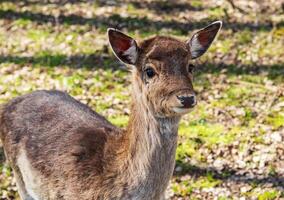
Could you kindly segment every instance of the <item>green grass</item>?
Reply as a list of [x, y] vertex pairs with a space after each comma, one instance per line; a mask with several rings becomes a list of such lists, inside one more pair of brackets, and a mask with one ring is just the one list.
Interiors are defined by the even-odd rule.
[[193, 191], [197, 189], [205, 189], [212, 188], [217, 186], [222, 182], [219, 180], [217, 180], [213, 178], [212, 174], [208, 173], [205, 177], [198, 178], [194, 180], [186, 180], [180, 181], [182, 182], [178, 184], [178, 183], [173, 184], [172, 188], [176, 195], [183, 197], [187, 197], [190, 196]]
[[277, 198], [278, 195], [279, 197], [279, 192], [275, 190], [270, 190], [272, 191], [268, 191], [262, 192], [262, 193], [258, 195], [258, 200], [273, 200]]
[[277, 129], [284, 126], [284, 114], [282, 113], [277, 113], [275, 114], [271, 113], [271, 115], [267, 117], [267, 123], [271, 124], [275, 129]]

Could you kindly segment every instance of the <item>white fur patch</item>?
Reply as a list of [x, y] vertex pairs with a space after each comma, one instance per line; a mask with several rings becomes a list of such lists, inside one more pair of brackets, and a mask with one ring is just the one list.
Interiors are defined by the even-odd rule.
[[199, 53], [200, 55], [200, 50], [202, 50], [204, 48], [200, 43], [198, 39], [198, 35], [194, 35], [190, 43], [191, 43], [190, 46], [190, 50], [192, 58], [195, 58], [200, 56]]
[[25, 187], [28, 194], [30, 196], [35, 200], [39, 200], [41, 199], [38, 194], [39, 190], [40, 192], [40, 187], [42, 184], [40, 180], [39, 176], [33, 168], [32, 170], [32, 167], [28, 159], [25, 151], [24, 150], [20, 150], [17, 162], [25, 184]]
[[193, 109], [189, 108], [184, 108], [174, 107], [173, 110], [174, 112], [179, 114], [183, 113], [187, 113], [191, 111]]
[[179, 118], [169, 119], [165, 118], [161, 118], [159, 121], [160, 129], [160, 133], [161, 133], [163, 137], [168, 139], [176, 136], [177, 134], [178, 126], [180, 118], [178, 117]]
[[134, 40], [132, 40], [130, 48], [129, 48], [122, 54], [124, 55], [128, 57], [128, 58], [131, 62], [132, 63], [134, 64], [136, 61], [138, 56], [136, 44], [135, 44]]

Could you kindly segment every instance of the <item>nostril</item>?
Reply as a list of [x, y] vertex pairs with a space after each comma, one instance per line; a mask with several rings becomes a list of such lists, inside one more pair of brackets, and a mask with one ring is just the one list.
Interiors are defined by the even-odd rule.
[[180, 101], [184, 108], [191, 108], [196, 105], [195, 96], [193, 95], [191, 96], [177, 96], [177, 97]]

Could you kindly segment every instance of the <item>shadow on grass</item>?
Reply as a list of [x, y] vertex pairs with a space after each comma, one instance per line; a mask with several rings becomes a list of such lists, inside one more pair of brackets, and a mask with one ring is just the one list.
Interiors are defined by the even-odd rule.
[[[20, 65], [29, 65], [43, 67], [49, 67], [66, 66], [72, 68], [93, 68], [112, 69], [116, 70], [119, 62], [115, 57], [108, 54], [102, 54], [98, 53], [96, 54], [92, 54], [86, 55], [82, 54], [69, 56], [61, 54], [53, 55], [47, 54], [47, 55], [31, 57], [26, 57], [7, 55], [8, 56], [0, 55], [0, 63], [12, 63]], [[196, 76], [198, 76], [207, 73], [218, 74], [222, 71], [223, 74], [230, 75], [246, 75], [248, 74], [253, 75], [257, 75], [259, 74], [264, 75], [268, 78], [274, 80], [278, 79], [281, 80], [283, 79], [284, 69], [284, 63], [281, 63], [273, 65], [242, 65], [238, 66], [234, 65], [227, 65], [223, 63], [206, 63], [197, 67], [198, 71], [196, 72]]]
[[284, 77], [284, 63], [280, 63], [272, 65], [256, 65], [258, 64], [252, 65], [239, 65], [237, 66], [232, 64], [230, 65], [223, 63], [205, 63], [205, 64], [198, 66], [198, 70], [196, 74], [196, 76], [206, 73], [218, 74], [222, 71], [223, 74], [232, 75], [260, 75], [258, 74], [265, 75], [267, 78], [272, 79], [283, 79]]
[[205, 9], [200, 6], [194, 6], [189, 3], [191, 2], [184, 2], [174, 1], [176, 2], [170, 1], [164, 1], [158, 0], [160, 1], [130, 1], [129, 3], [135, 7], [136, 8], [141, 9], [141, 8], [145, 9], [152, 10], [159, 14], [164, 14], [175, 13], [181, 11], [181, 12], [188, 11], [203, 11], [201, 10]]
[[50, 4], [63, 5], [69, 3], [67, 4], [72, 4], [87, 3], [91, 1], [89, 0], [23, 0], [16, 2], [12, 0], [0, 0], [0, 3], [7, 2], [19, 3], [20, 5], [24, 5], [26, 6], [39, 4], [42, 5]]
[[[132, 5], [137, 9], [142, 9], [140, 8], [151, 10], [153, 10], [158, 13], [172, 13], [178, 11], [200, 11], [204, 9], [200, 6], [192, 6], [189, 2], [171, 1], [164, 1], [160, 0], [156, 1], [137, 1], [131, 0], [126, 2], [123, 0], [106, 1], [104, 0], [91, 1], [89, 0], [22, 0], [18, 2], [16, 2], [18, 5], [30, 6], [31, 5], [47, 5], [49, 4], [61, 6], [67, 4], [93, 3], [97, 6], [103, 7], [104, 6], [110, 5], [121, 6], [126, 4]], [[13, 0], [0, 0], [0, 3], [7, 2], [14, 2]]]
[[2, 147], [0, 142], [0, 165], [2, 165], [5, 161], [4, 149]]
[[72, 68], [96, 68], [109, 69], [113, 69], [117, 68], [117, 65], [118, 61], [113, 57], [106, 55], [89, 54], [90, 55], [76, 55], [68, 56], [59, 54], [57, 55], [46, 55], [34, 57], [29, 57], [13, 56], [7, 55], [9, 56], [1, 56], [0, 54], [0, 63], [12, 63], [20, 65], [29, 65], [43, 67], [55, 67], [66, 66]]
[[194, 178], [205, 177], [209, 174], [213, 176], [213, 178], [224, 181], [231, 181], [237, 183], [259, 184], [271, 184], [275, 187], [280, 187], [284, 190], [284, 177], [279, 176], [275, 175], [270, 175], [263, 177], [259, 176], [243, 175], [238, 174], [238, 171], [229, 168], [221, 170], [216, 170], [218, 169], [210, 167], [208, 168], [203, 168], [185, 163], [177, 161], [176, 165], [182, 167], [183, 171], [181, 172], [175, 172], [174, 175], [176, 177], [187, 175], [189, 175], [193, 177]]
[[[169, 21], [154, 21], [146, 17], [123, 17], [117, 14], [112, 15], [107, 17], [102, 16], [98, 16], [93, 18], [88, 18], [81, 16], [73, 14], [69, 15], [60, 15], [57, 17], [51, 15], [40, 13], [35, 13], [27, 11], [21, 12], [16, 11], [12, 10], [0, 10], [0, 19], [13, 20], [22, 19], [29, 20], [35, 22], [39, 24], [47, 23], [51, 23], [53, 25], [63, 24], [72, 25], [88, 25], [95, 26], [98, 28], [112, 27], [120, 29], [125, 28], [131, 31], [137, 30], [149, 32], [149, 31], [153, 31], [158, 33], [160, 29], [164, 28], [171, 29], [178, 31], [182, 34], [188, 34], [188, 31], [191, 30], [204, 27], [209, 24], [208, 20], [204, 21], [196, 22], [192, 22], [186, 23], [173, 20]], [[272, 30], [273, 26], [271, 22], [263, 23], [259, 23], [257, 26], [252, 23], [243, 23], [237, 22], [233, 23], [229, 22], [224, 22], [224, 29], [240, 30], [261, 31], [268, 31]], [[280, 27], [284, 26], [284, 22], [280, 22], [277, 26]]]

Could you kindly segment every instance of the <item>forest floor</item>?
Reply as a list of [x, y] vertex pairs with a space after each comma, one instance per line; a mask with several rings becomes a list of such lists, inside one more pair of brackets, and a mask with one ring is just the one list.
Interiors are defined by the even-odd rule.
[[[218, 37], [204, 57], [196, 61], [197, 69], [195, 73], [194, 86], [198, 93], [198, 104], [194, 111], [184, 117], [180, 126], [175, 171], [167, 193], [168, 199], [216, 199], [220, 200], [239, 199], [256, 199], [263, 200], [284, 199], [284, 0], [247, 1], [243, 0], [230, 1], [224, 0], [161, 1], [141, 1], [137, 0], [117, 1], [81, 1], [77, 0], [67, 1], [46, 1], [34, 0], [14, 1], [2, 0], [0, 4], [0, 105], [15, 97], [39, 89], [57, 89], [66, 91], [79, 100], [87, 104], [115, 124], [124, 128], [128, 121], [130, 98], [130, 77], [125, 67], [115, 59], [108, 45], [106, 31], [108, 27], [115, 27], [140, 40], [155, 35], [170, 35], [183, 40], [189, 39], [193, 32], [216, 20], [222, 20], [224, 24]], [[12, 171], [5, 161], [3, 151], [0, 146], [0, 200], [18, 199]]]

